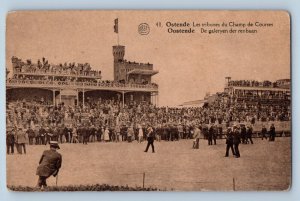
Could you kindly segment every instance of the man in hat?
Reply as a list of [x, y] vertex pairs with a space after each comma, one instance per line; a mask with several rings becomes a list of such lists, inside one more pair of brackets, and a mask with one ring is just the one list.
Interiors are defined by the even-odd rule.
[[26, 154], [26, 145], [25, 145], [27, 142], [27, 137], [25, 133], [25, 130], [24, 132], [22, 127], [18, 127], [18, 131], [17, 131], [15, 139], [16, 141], [17, 150], [19, 154], [22, 154], [22, 147], [24, 151], [24, 154]]
[[251, 125], [247, 125], [246, 134], [246, 139], [247, 137], [246, 141], [248, 144], [248, 142], [252, 144], [253, 144], [252, 135], [253, 133]]
[[212, 145], [213, 143], [212, 142], [214, 134], [214, 129], [213, 125], [210, 125], [210, 127], [208, 131], [208, 145]]
[[240, 132], [236, 125], [234, 125], [233, 128], [233, 139], [234, 149], [235, 157], [238, 158], [240, 157], [239, 146], [239, 145], [241, 142], [240, 136]]
[[233, 132], [231, 128], [232, 127], [228, 127], [227, 131], [226, 142], [226, 150], [225, 157], [228, 157], [229, 155], [229, 149], [231, 149], [233, 155], [235, 155], [235, 153], [233, 147], [233, 140], [234, 142]]
[[151, 145], [152, 149], [152, 153], [155, 153], [154, 146], [154, 136], [155, 138], [154, 133], [152, 127], [149, 125], [147, 129], [147, 141], [148, 141], [146, 149], [144, 152], [147, 152], [150, 145]]
[[269, 141], [275, 141], [276, 133], [274, 124], [272, 123], [269, 130]]
[[60, 148], [57, 141], [50, 141], [50, 150], [45, 150], [43, 153], [39, 162], [39, 165], [35, 174], [39, 176], [37, 187], [40, 188], [47, 187], [47, 185], [46, 181], [52, 174], [55, 178], [57, 176], [62, 163], [62, 158], [61, 154], [57, 152], [57, 149], [61, 149]]
[[262, 125], [261, 136], [263, 137], [261, 138], [263, 141], [264, 137], [267, 141], [267, 132], [268, 132], [266, 127], [264, 126], [266, 125]]
[[7, 150], [7, 154], [14, 154], [14, 148], [15, 138], [13, 133], [13, 129], [12, 127], [8, 127], [7, 129], [6, 142]]

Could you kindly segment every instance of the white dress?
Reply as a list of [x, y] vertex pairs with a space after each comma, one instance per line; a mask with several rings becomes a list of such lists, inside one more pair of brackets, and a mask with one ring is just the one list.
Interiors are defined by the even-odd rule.
[[109, 130], [107, 128], [104, 133], [104, 139], [105, 141], [109, 141]]

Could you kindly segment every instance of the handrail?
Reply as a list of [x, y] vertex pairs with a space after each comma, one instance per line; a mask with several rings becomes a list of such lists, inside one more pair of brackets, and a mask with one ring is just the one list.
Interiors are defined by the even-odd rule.
[[126, 84], [111, 82], [112, 81], [104, 82], [87, 82], [67, 81], [56, 81], [36, 80], [26, 80], [12, 79], [8, 79], [7, 81], [7, 85], [22, 85], [26, 84], [33, 85], [40, 85], [44, 86], [46, 85], [49, 87], [61, 87], [65, 86], [82, 87], [103, 87], [122, 88], [130, 88], [149, 89], [158, 89], [158, 85], [153, 83], [151, 84], [144, 85], [140, 84], [132, 84], [126, 83]]

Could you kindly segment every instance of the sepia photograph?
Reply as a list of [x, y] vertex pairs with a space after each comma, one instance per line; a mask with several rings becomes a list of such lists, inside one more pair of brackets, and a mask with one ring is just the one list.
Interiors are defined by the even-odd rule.
[[291, 106], [290, 17], [287, 11], [245, 10], [241, 11], [219, 10], [99, 10], [88, 11], [63, 10], [59, 11], [13, 11], [7, 14], [6, 25], [6, 161], [7, 189], [14, 191], [208, 191], [288, 191], [292, 185], [291, 174], [292, 159]]

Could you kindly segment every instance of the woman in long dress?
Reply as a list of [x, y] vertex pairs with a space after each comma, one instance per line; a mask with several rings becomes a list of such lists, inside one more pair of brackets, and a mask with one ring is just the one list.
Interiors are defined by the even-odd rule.
[[140, 144], [143, 140], [143, 136], [144, 136], [142, 127], [139, 125], [138, 128], [138, 141]]
[[109, 131], [107, 127], [106, 126], [104, 133], [104, 140], [105, 142], [109, 142], [110, 138], [109, 137]]

